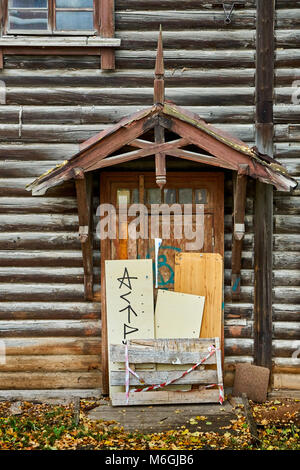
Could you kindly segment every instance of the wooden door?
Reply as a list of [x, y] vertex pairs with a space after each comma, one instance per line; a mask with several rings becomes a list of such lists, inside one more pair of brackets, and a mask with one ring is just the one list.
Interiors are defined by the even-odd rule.
[[[170, 225], [162, 224], [163, 214], [156, 215], [156, 222], [159, 218], [159, 225], [157, 234], [162, 240], [158, 259], [159, 275], [158, 288], [173, 289], [174, 285], [174, 271], [175, 253], [187, 251], [218, 253], [224, 255], [224, 208], [223, 173], [193, 173], [168, 173], [168, 179], [166, 185], [161, 191], [155, 183], [155, 176], [151, 173], [103, 173], [101, 177], [101, 203], [110, 202], [116, 209], [116, 239], [106, 242], [105, 259], [146, 259], [151, 257], [154, 261], [155, 253], [154, 240], [151, 236], [154, 232], [153, 223], [155, 215], [152, 209], [155, 204], [165, 204], [172, 209], [172, 204], [176, 204], [181, 208], [182, 220], [184, 220], [184, 204], [192, 204], [192, 214], [186, 209], [186, 214], [192, 222], [192, 233], [188, 234], [190, 238], [196, 230], [196, 204], [204, 204], [204, 235], [202, 248], [189, 249], [190, 244], [196, 241], [186, 237], [187, 228], [182, 226], [182, 238], [177, 238], [180, 233], [175, 229], [173, 212], [170, 213], [170, 219], [165, 218], [165, 222], [170, 221]], [[130, 224], [137, 217], [128, 215], [127, 221], [119, 223], [120, 204], [122, 196], [127, 202], [128, 206], [134, 204], [144, 204], [146, 209], [144, 229], [147, 233], [145, 237], [134, 240], [129, 236]]]
[[[224, 256], [224, 174], [219, 172], [204, 173], [200, 172], [168, 172], [166, 185], [162, 190], [156, 185], [154, 173], [121, 172], [102, 172], [100, 182], [100, 204], [110, 203], [115, 209], [116, 217], [114, 221], [116, 227], [114, 239], [101, 240], [101, 286], [105, 286], [104, 269], [104, 260], [109, 259], [150, 259], [155, 260], [155, 244], [152, 230], [154, 221], [158, 224], [156, 235], [163, 240], [158, 255], [158, 288], [174, 290], [175, 254], [180, 252], [191, 251], [210, 253], [218, 253]], [[171, 209], [173, 204], [177, 204], [176, 209], [180, 208], [183, 216], [185, 208], [188, 216], [189, 228], [195, 232], [197, 219], [196, 204], [203, 204], [204, 211], [202, 219], [204, 226], [201, 248], [193, 249], [189, 244], [193, 242], [191, 238], [192, 233], [188, 233], [188, 228], [182, 227], [182, 238], [178, 237], [174, 223], [174, 214], [170, 212], [170, 225], [168, 218], [163, 219], [162, 214], [155, 216], [155, 205], [166, 204], [165, 209]], [[133, 204], [143, 204], [145, 214], [138, 213], [141, 223], [138, 228], [143, 234], [143, 238], [132, 239], [130, 235], [131, 223], [136, 220], [137, 214], [133, 215], [127, 214], [127, 220], [120, 204], [122, 200], [127, 202], [127, 208], [134, 208]], [[106, 343], [105, 290], [102, 288], [102, 341]], [[107, 353], [105, 344], [103, 344], [103, 390], [109, 389], [106, 383], [107, 369], [105, 357]], [[155, 297], [158, 292], [155, 288]]]

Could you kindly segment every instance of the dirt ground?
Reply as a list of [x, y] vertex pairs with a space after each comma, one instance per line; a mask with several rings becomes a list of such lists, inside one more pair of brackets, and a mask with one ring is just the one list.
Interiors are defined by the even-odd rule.
[[257, 425], [278, 424], [283, 424], [291, 422], [298, 426], [300, 425], [300, 400], [286, 399], [267, 401], [263, 405], [259, 405], [250, 401], [253, 416], [257, 424]]

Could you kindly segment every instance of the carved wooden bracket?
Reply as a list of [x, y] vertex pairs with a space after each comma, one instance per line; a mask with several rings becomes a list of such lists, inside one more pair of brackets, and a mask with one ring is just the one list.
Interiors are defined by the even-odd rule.
[[93, 300], [93, 230], [92, 223], [93, 219], [92, 208], [92, 177], [91, 173], [85, 174], [81, 168], [74, 168], [74, 176], [76, 189], [79, 224], [79, 234], [82, 250], [84, 274], [84, 295], [86, 300]]

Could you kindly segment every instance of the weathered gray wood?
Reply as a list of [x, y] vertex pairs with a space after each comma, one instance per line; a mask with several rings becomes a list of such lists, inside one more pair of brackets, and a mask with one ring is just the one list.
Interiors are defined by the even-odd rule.
[[[246, 49], [255, 49], [255, 31], [251, 30], [232, 31], [228, 31], [224, 30], [212, 30], [209, 35], [204, 31], [200, 30], [186, 31], [179, 35], [176, 31], [163, 31], [164, 50], [169, 50], [173, 49], [182, 50], [201, 50], [214, 48], [235, 49], [241, 48]], [[118, 31], [116, 34], [122, 43], [122, 50], [150, 50], [156, 48], [157, 38], [157, 32], [155, 31]]]
[[93, 320], [68, 320], [66, 321], [62, 320], [58, 322], [54, 320], [29, 320], [25, 321], [13, 320], [8, 321], [0, 320], [0, 338], [15, 337], [24, 337], [28, 336], [32, 337], [37, 336], [51, 337], [60, 336], [100, 336], [101, 322]]
[[[166, 70], [165, 77], [167, 90], [172, 88], [170, 98], [177, 102], [179, 97], [185, 107], [184, 92], [189, 98], [187, 108], [198, 113], [207, 121], [222, 125], [243, 138], [253, 137], [253, 124], [255, 61], [255, 28], [246, 26], [245, 16], [249, 11], [254, 13], [250, 23], [254, 22], [256, 2], [252, 0], [242, 1], [243, 5], [235, 6], [239, 27], [234, 20], [231, 25], [223, 26], [223, 5], [218, 7], [206, 0], [116, 0], [116, 7], [123, 22], [116, 35], [124, 41], [117, 53], [117, 69], [113, 74], [99, 70], [99, 56], [22, 56], [4, 55], [5, 68], [0, 77], [7, 85], [8, 95], [17, 100], [16, 105], [0, 105], [1, 138], [8, 139], [0, 144], [1, 169], [0, 192], [2, 203], [0, 248], [1, 278], [11, 300], [0, 303], [0, 316], [1, 320], [81, 320], [86, 315], [99, 315], [99, 310], [90, 308], [84, 303], [78, 290], [82, 261], [71, 199], [75, 194], [71, 186], [63, 185], [49, 192], [50, 199], [42, 198], [30, 199], [30, 195], [24, 188], [34, 178], [77, 152], [78, 142], [94, 130], [118, 121], [123, 116], [142, 106], [144, 98], [152, 97], [153, 75], [156, 35], [154, 25], [163, 22]], [[292, 360], [294, 340], [286, 336], [292, 332], [287, 323], [297, 322], [299, 314], [297, 272], [300, 268], [297, 224], [299, 187], [291, 196], [276, 192], [274, 207], [275, 214], [273, 244], [273, 286], [277, 299], [272, 307], [274, 322], [286, 322], [287, 326], [278, 325], [273, 343], [273, 361]], [[290, 102], [299, 63], [299, 1], [277, 0], [276, 4], [278, 20], [275, 35], [277, 45], [276, 56], [276, 104], [274, 108], [275, 132], [275, 155], [297, 179], [300, 175], [299, 152], [299, 129], [292, 126], [299, 123], [299, 106]], [[235, 305], [231, 304], [228, 291], [231, 259], [231, 207], [228, 200], [225, 240], [225, 277], [226, 287], [225, 318], [253, 320], [253, 221], [247, 218], [242, 257], [242, 276], [244, 287], [241, 300]], [[253, 341], [251, 337], [251, 323], [231, 323], [226, 321], [226, 360], [250, 360], [253, 355]], [[73, 337], [57, 337], [57, 345], [71, 355]], [[56, 348], [51, 338], [41, 337], [40, 352], [45, 350], [48, 343], [53, 354]], [[61, 285], [58, 299], [48, 287], [56, 284], [68, 285], [64, 298]], [[142, 89], [135, 105], [126, 100], [126, 91], [131, 100], [134, 90]], [[27, 337], [8, 339], [21, 341], [15, 351], [22, 351]], [[232, 94], [231, 90], [238, 87], [249, 90], [245, 94]], [[39, 291], [30, 296], [25, 290], [33, 288], [38, 280]], [[14, 297], [14, 287], [20, 283], [24, 287], [24, 294], [17, 288], [17, 301]], [[94, 263], [99, 263], [98, 241], [94, 249]], [[82, 352], [85, 347], [91, 350], [91, 342], [77, 347]], [[22, 106], [22, 134], [19, 138], [21, 105]], [[94, 104], [92, 93], [97, 90], [98, 103]], [[78, 292], [72, 300], [69, 296], [73, 289]], [[139, 18], [139, 32], [134, 22], [134, 18]], [[23, 101], [21, 94], [24, 88], [28, 89]], [[116, 97], [113, 103], [109, 100], [114, 92]], [[232, 194], [229, 185], [225, 194]], [[84, 103], [85, 91], [89, 101]], [[238, 124], [246, 124], [243, 130]], [[282, 341], [277, 335], [285, 335]], [[79, 89], [84, 94], [79, 98]], [[237, 124], [236, 129], [228, 124]]]
[[[80, 124], [115, 123], [124, 117], [145, 108], [145, 105], [119, 106], [115, 109], [110, 106], [50, 106], [23, 106], [22, 124]], [[203, 119], [208, 122], [223, 123], [249, 123], [254, 115], [254, 106], [235, 106], [233, 110], [227, 106], [222, 106], [183, 106], [183, 109], [187, 109], [199, 115]], [[0, 106], [0, 122], [18, 124], [19, 106]], [[75, 154], [78, 150], [75, 145], [69, 144], [65, 144], [65, 153], [62, 158]], [[281, 105], [277, 115], [283, 119], [287, 116], [288, 112], [293, 113], [292, 107], [283, 108]], [[5, 147], [13, 157], [21, 152], [20, 145], [16, 148], [11, 145], [6, 144]], [[24, 155], [28, 159], [26, 150], [30, 148], [35, 148], [33, 144], [23, 145]], [[38, 145], [38, 159], [43, 157], [41, 145]], [[54, 158], [55, 152], [49, 154], [49, 158]], [[59, 148], [63, 154], [62, 145], [59, 145]], [[33, 158], [33, 151], [29, 158]], [[3, 143], [0, 147], [0, 154]], [[55, 144], [53, 148], [55, 151]]]
[[249, 428], [252, 443], [257, 444], [258, 444], [259, 440], [258, 437], [258, 433], [256, 423], [252, 414], [252, 411], [246, 394], [244, 392], [242, 395], [242, 399], [244, 407], [244, 410]]
[[283, 339], [298, 340], [300, 333], [300, 328], [299, 323], [295, 322], [286, 322], [282, 321], [284, 322], [274, 322], [273, 325], [273, 338], [276, 339]]
[[274, 339], [272, 343], [273, 349], [273, 353], [274, 357], [280, 357], [287, 358], [287, 357], [291, 358], [293, 353], [295, 353], [300, 347], [300, 341], [299, 339], [295, 340], [279, 339]]
[[[223, 432], [221, 429], [229, 424], [230, 420], [237, 418], [231, 406], [227, 400], [223, 405], [217, 404], [208, 405], [207, 403], [190, 405], [190, 404], [178, 406], [176, 405], [163, 405], [153, 406], [150, 413], [149, 407], [141, 406], [128, 407], [125, 414], [119, 407], [113, 407], [109, 402], [102, 402], [99, 406], [88, 412], [88, 418], [92, 420], [113, 421], [122, 427], [127, 432], [133, 432], [137, 430], [144, 433], [157, 433], [168, 430], [182, 429], [182, 426], [186, 426], [191, 431], [196, 428], [202, 431], [212, 429], [212, 424], [216, 423], [217, 427]], [[198, 416], [206, 416], [209, 423], [207, 426], [205, 421], [200, 422], [196, 425], [191, 425], [190, 420]]]
[[[9, 105], [16, 105], [20, 104], [25, 105], [67, 105], [70, 101], [70, 92], [72, 96], [72, 105], [95, 105], [102, 106], [107, 105], [111, 106], [116, 105], [130, 106], [135, 105], [144, 107], [151, 106], [153, 99], [153, 89], [144, 87], [138, 88], [108, 88], [92, 87], [88, 86], [84, 87], [72, 87], [72, 90], [64, 86], [58, 87], [52, 86], [50, 90], [48, 87], [27, 88], [11, 87], [7, 90], [6, 97], [6, 103]], [[176, 102], [177, 105], [191, 106], [200, 106], [207, 105], [211, 106], [228, 105], [253, 105], [254, 91], [248, 87], [228, 87], [225, 94], [223, 89], [216, 88], [177, 88], [173, 87], [166, 89], [166, 99]], [[17, 131], [19, 126], [6, 126], [2, 123], [1, 128], [6, 130]], [[24, 137], [30, 133], [30, 126], [24, 124], [22, 127]], [[96, 128], [90, 127], [91, 130], [97, 132]], [[49, 130], [56, 127], [49, 126]]]
[[[135, 363], [150, 363], [173, 364], [187, 364], [199, 362], [209, 354], [208, 348], [212, 344], [214, 344], [214, 338], [197, 340], [192, 339], [176, 340], [164, 339], [158, 340], [132, 340], [128, 347], [129, 361]], [[125, 350], [124, 345], [110, 345], [110, 355], [112, 362], [124, 362], [125, 358]], [[215, 355], [212, 355], [205, 363], [212, 364], [216, 362]]]
[[298, 305], [297, 304], [295, 305], [286, 303], [282, 304], [276, 304], [273, 304], [273, 320], [276, 321], [296, 322], [298, 320], [299, 316], [300, 309]]
[[[254, 63], [255, 55], [253, 50], [238, 50], [233, 53], [227, 50], [215, 51], [212, 55], [211, 51], [201, 50], [194, 51], [168, 50], [164, 52], [164, 61], [166, 67], [183, 68], [181, 67], [200, 68], [204, 63], [206, 68], [216, 68], [220, 67], [228, 68], [230, 63], [231, 66], [237, 66], [243, 68], [249, 68], [254, 67]], [[136, 51], [134, 55], [130, 51], [116, 50], [116, 65], [121, 68], [149, 68], [154, 69], [155, 57], [155, 52], [149, 51]], [[278, 53], [277, 61], [282, 65], [291, 61], [290, 56]], [[291, 63], [295, 64], [297, 60], [293, 59]], [[294, 48], [295, 54], [299, 56]]]
[[[255, 230], [254, 259], [255, 279], [254, 284], [255, 288], [254, 295], [254, 360], [256, 365], [267, 367], [271, 370], [272, 364], [272, 293], [273, 229], [273, 188], [261, 182], [257, 182], [255, 197]], [[275, 43], [274, 38], [275, 16], [275, 1], [261, 0], [257, 5], [257, 32], [256, 55], [256, 67], [257, 71], [256, 80], [256, 143], [259, 151], [273, 157], [274, 124], [273, 117], [274, 73], [274, 61]]]
[[101, 343], [98, 337], [68, 337], [64, 336], [58, 337], [32, 337], [9, 337], [5, 338], [5, 342], [6, 354], [14, 356], [38, 355], [100, 355]]
[[[156, 405], [163, 404], [173, 404], [196, 403], [215, 403], [219, 401], [219, 390], [204, 390], [198, 391], [193, 391], [183, 392], [179, 391], [173, 392], [169, 391], [139, 392], [130, 394], [128, 405], [153, 405], [154, 402]], [[126, 394], [121, 392], [118, 393], [113, 393], [111, 397], [112, 405], [115, 406], [126, 406]]]
[[[47, 58], [50, 62], [47, 68], [45, 59], [44, 67], [41, 65], [40, 69], [32, 71], [34, 57], [30, 61], [24, 57], [16, 59], [16, 63], [11, 63], [13, 56], [8, 56], [5, 74], [2, 78], [4, 82], [8, 87], [21, 85], [25, 86], [63, 86], [67, 83], [71, 86], [82, 87], [86, 86], [87, 76], [89, 87], [112, 87], [117, 88], [123, 86], [125, 82], [128, 87], [153, 87], [153, 69], [118, 69], [112, 74], [99, 69], [87, 68], [88, 64], [83, 61], [88, 57], [84, 57], [81, 67], [51, 68], [51, 58]], [[216, 86], [220, 85], [233, 86], [237, 84], [242, 85], [253, 86], [255, 71], [253, 68], [246, 68], [240, 69], [238, 76], [228, 63], [229, 68], [222, 68], [222, 74], [218, 74], [218, 69], [184, 68], [176, 66], [173, 68], [165, 70], [165, 78], [167, 87], [180, 86]], [[290, 86], [292, 81], [292, 74], [289, 69], [287, 69], [277, 71], [278, 79]], [[28, 61], [29, 71], [24, 67]], [[26, 107], [23, 107], [26, 115]]]
[[[69, 320], [100, 319], [101, 309], [101, 303], [83, 302], [74, 302], [76, 303], [68, 302], [23, 302], [25, 301], [18, 302], [13, 301], [9, 302], [1, 302], [0, 307], [0, 320], [43, 320], [51, 318], [53, 320]], [[35, 268], [26, 268], [30, 270]]]
[[10, 356], [6, 355], [6, 359], [5, 364], [0, 364], [0, 373], [7, 372], [14, 372], [18, 373], [23, 372], [66, 372], [64, 371], [76, 372], [92, 370], [100, 370], [101, 366], [99, 356], [95, 355], [51, 355], [47, 356], [45, 355], [39, 356], [35, 355], [15, 356]]
[[[220, 9], [212, 14], [199, 10], [189, 11], [144, 11], [134, 12], [128, 11], [116, 12], [116, 30], [136, 30], [136, 24], [139, 24], [139, 30], [158, 30], [161, 24], [164, 31], [172, 30], [184, 27], [185, 24], [187, 28], [209, 28], [214, 29], [224, 27], [224, 12], [220, 4]], [[255, 10], [237, 10], [232, 18], [232, 22], [235, 28], [251, 29], [255, 29]]]
[[9, 389], [23, 390], [38, 389], [49, 389], [50, 387], [53, 389], [72, 388], [84, 389], [91, 388], [101, 388], [101, 372], [96, 371], [94, 372], [19, 372], [5, 372], [1, 373], [0, 389], [4, 390]]
[[[117, 11], [128, 10], [132, 11], [159, 10], [171, 10], [169, 11], [178, 10], [176, 11], [185, 10], [202, 10], [211, 13], [214, 11], [222, 11], [222, 1], [194, 0], [185, 0], [183, 4], [181, 0], [116, 0], [115, 7]], [[234, 3], [236, 8], [255, 8], [255, 0], [238, 0]], [[281, 7], [284, 0], [279, 0], [279, 4]], [[293, 5], [293, 2], [287, 2], [288, 6]], [[295, 4], [299, 4], [296, 0]]]
[[101, 398], [101, 390], [96, 388], [97, 389], [75, 389], [61, 390], [46, 389], [42, 390], [10, 390], [0, 391], [0, 401], [15, 401], [17, 400], [35, 402], [39, 403], [43, 402], [48, 403], [69, 403], [73, 402], [74, 397], [79, 397], [82, 399], [97, 399]]
[[[192, 372], [184, 377], [176, 381], [175, 384], [201, 384], [216, 383], [217, 379], [216, 371], [212, 370], [200, 370], [196, 369], [196, 370]], [[172, 369], [172, 371], [162, 371], [158, 372], [154, 371], [138, 371], [139, 376], [146, 382], [144, 383], [150, 385], [154, 384], [158, 384], [174, 379], [182, 374], [182, 370], [176, 370], [178, 371]], [[110, 385], [125, 385], [125, 371], [112, 371], [110, 375]], [[135, 376], [130, 376], [130, 385], [137, 385], [143, 387], [139, 381]]]
[[[107, 38], [80, 36], [73, 37], [71, 36], [60, 37], [26, 36], [26, 46], [31, 47], [55, 47], [53, 48], [65, 47], [119, 47], [121, 42], [119, 38]], [[12, 47], [24, 46], [24, 37], [17, 35], [13, 38], [9, 36], [0, 38], [0, 46], [5, 47], [14, 46]], [[62, 54], [64, 53], [62, 50]]]

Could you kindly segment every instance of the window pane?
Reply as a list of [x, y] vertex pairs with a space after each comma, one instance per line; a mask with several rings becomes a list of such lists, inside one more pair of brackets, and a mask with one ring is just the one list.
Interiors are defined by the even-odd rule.
[[93, 0], [56, 0], [56, 7], [59, 8], [93, 8]]
[[81, 12], [67, 11], [61, 12], [63, 11], [56, 11], [56, 29], [60, 31], [70, 31], [81, 30], [85, 31], [94, 29], [93, 12]]
[[165, 189], [164, 192], [164, 200], [166, 204], [171, 204], [176, 203], [176, 189]]
[[195, 203], [198, 204], [206, 204], [207, 202], [207, 190], [205, 189], [197, 189], [195, 192]]
[[48, 11], [40, 11], [14, 10], [10, 10], [9, 17], [9, 29], [14, 30], [48, 30]]
[[11, 0], [9, 6], [13, 8], [47, 8], [48, 6], [48, 0]]
[[147, 202], [150, 204], [160, 204], [161, 202], [161, 190], [158, 188], [147, 189]]
[[179, 189], [179, 203], [182, 204], [192, 204], [193, 200], [192, 195], [192, 189], [190, 188], [186, 188], [184, 189]]

